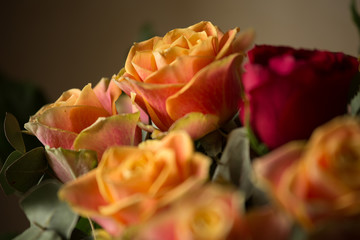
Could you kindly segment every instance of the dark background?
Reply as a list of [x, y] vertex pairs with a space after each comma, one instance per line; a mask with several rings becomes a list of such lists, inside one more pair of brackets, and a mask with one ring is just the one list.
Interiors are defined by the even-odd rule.
[[[340, 51], [356, 56], [359, 40], [357, 31], [351, 19], [348, 0], [271, 0], [181, 0], [163, 1], [157, 0], [147, 1], [133, 0], [129, 1], [113, 0], [96, 1], [92, 0], [56, 0], [9, 1], [0, 0], [0, 83], [1, 92], [0, 112], [1, 122], [6, 111], [12, 112], [19, 119], [21, 127], [33, 113], [42, 105], [59, 97], [62, 92], [72, 88], [81, 88], [89, 82], [94, 84], [102, 77], [110, 77], [122, 68], [129, 49], [134, 41], [139, 41], [153, 34], [162, 35], [173, 28], [186, 27], [202, 20], [210, 20], [224, 31], [236, 27], [243, 29], [251, 27], [257, 32], [256, 44], [289, 45], [295, 47], [315, 48], [333, 51]], [[0, 191], [0, 233], [21, 231], [28, 225], [19, 209], [16, 196], [7, 197]], [[8, 145], [0, 130], [1, 162], [7, 155]]]

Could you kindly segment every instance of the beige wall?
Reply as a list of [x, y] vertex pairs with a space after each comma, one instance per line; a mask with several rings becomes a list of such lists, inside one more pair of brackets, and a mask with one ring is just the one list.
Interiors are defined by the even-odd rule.
[[243, 29], [250, 27], [254, 28], [257, 34], [256, 43], [279, 44], [344, 52], [356, 56], [359, 41], [356, 29], [351, 20], [349, 8], [350, 0], [183, 0], [163, 1], [157, 0], [145, 1], [135, 0], [131, 1], [109, 0], [100, 1], [86, 0], [57, 0], [7, 1], [3, 0], [0, 4], [0, 71], [15, 78], [34, 82], [42, 86], [48, 96], [53, 100], [66, 90], [73, 87], [81, 88], [88, 82], [96, 83], [102, 76], [110, 77], [122, 67], [128, 49], [137, 38], [139, 27], [146, 22], [151, 22], [158, 34], [163, 34], [172, 28], [188, 26], [202, 20], [209, 20], [224, 30], [238, 26]]

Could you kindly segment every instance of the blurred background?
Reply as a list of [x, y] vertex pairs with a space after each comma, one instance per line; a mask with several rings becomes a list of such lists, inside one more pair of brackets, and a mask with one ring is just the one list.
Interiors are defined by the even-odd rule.
[[87, 0], [58, 0], [6, 1], [2, 0], [0, 8], [0, 72], [14, 80], [31, 82], [36, 84], [42, 88], [48, 100], [54, 101], [63, 91], [73, 87], [81, 88], [88, 82], [96, 83], [101, 77], [110, 77], [122, 68], [129, 49], [134, 41], [142, 40], [142, 28], [161, 36], [171, 29], [190, 26], [202, 20], [210, 20], [224, 31], [238, 26], [242, 29], [253, 28], [257, 32], [256, 42], [269, 44], [322, 49], [334, 51], [340, 51], [356, 56], [359, 42], [356, 28], [351, 19], [349, 0], [268, 0], [174, 0], [170, 1], [156, 0], [147, 1], [135, 0], [128, 1], [112, 0], [101, 1]]
[[[236, 26], [242, 29], [253, 28], [256, 32], [256, 44], [288, 45], [298, 48], [302, 47], [344, 52], [354, 56], [358, 55], [359, 35], [351, 17], [350, 0], [221, 0], [178, 0], [166, 1], [156, 0], [146, 1], [134, 0], [130, 1], [110, 0], [101, 1], [89, 0], [70, 1], [40, 0], [26, 1], [22, 0], [10, 1], [0, 0], [0, 111], [1, 123], [7, 110], [11, 112], [19, 119], [21, 125], [44, 104], [58, 98], [62, 92], [70, 88], [81, 88], [88, 83], [96, 84], [101, 77], [110, 77], [122, 68], [128, 52], [133, 42], [140, 41], [155, 35], [161, 36], [171, 29], [187, 27], [203, 20], [211, 21], [225, 31]], [[26, 227], [27, 222], [18, 220], [24, 218], [21, 211], [16, 210], [17, 204], [17, 197], [5, 197], [0, 192], [0, 231], [18, 232]], [[0, 155], [2, 163], [8, 154], [6, 147], [8, 147], [1, 128], [1, 144]]]

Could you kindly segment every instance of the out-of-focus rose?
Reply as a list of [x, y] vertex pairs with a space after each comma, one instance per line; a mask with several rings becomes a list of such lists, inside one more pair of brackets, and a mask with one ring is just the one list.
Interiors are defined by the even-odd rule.
[[247, 49], [252, 42], [254, 35], [253, 31], [247, 31], [235, 36], [240, 29], [236, 28], [225, 33], [209, 22], [201, 22], [187, 28], [181, 29], [175, 29], [169, 32], [163, 37], [155, 37], [146, 41], [134, 44], [129, 53], [124, 68], [115, 79], [122, 90], [129, 95], [132, 92], [136, 93], [136, 101], [142, 108], [146, 109], [152, 120], [161, 131], [185, 129], [193, 138], [198, 138], [215, 129], [232, 118], [238, 109], [237, 104], [240, 98], [241, 88], [241, 65], [245, 49]]
[[215, 185], [210, 185], [199, 188], [193, 189], [177, 201], [170, 207], [158, 213], [141, 226], [137, 235], [134, 239], [139, 240], [151, 240], [155, 239], [160, 240], [217, 240], [248, 239], [248, 234], [243, 223], [244, 199], [240, 193]]
[[68, 202], [76, 212], [92, 218], [111, 234], [116, 236], [120, 235], [125, 227], [145, 221], [158, 209], [168, 204], [196, 185], [205, 181], [208, 177], [210, 159], [204, 155], [194, 152], [192, 140], [185, 132], [173, 132], [161, 140], [146, 141], [137, 147], [125, 146], [109, 148], [104, 154], [102, 160], [97, 168], [73, 181], [66, 184], [59, 192], [60, 198]]
[[327, 220], [355, 215], [360, 213], [360, 126], [359, 120], [349, 117], [341, 117], [333, 120], [325, 125], [318, 128], [311, 137], [308, 144], [300, 143], [289, 143], [258, 160], [255, 164], [256, 173], [267, 181], [273, 194], [283, 207], [288, 211], [305, 227], [310, 228], [323, 221]]
[[141, 226], [137, 230], [134, 240], [232, 240], [236, 239], [249, 240], [284, 240], [288, 239], [291, 227], [291, 222], [282, 214], [270, 206], [265, 206], [253, 209], [247, 213], [244, 212], [244, 197], [241, 193], [216, 184], [210, 184], [193, 189], [173, 203], [170, 207], [157, 213]]
[[292, 140], [307, 139], [316, 127], [328, 121], [336, 116], [344, 114], [347, 109], [347, 97], [351, 80], [358, 70], [358, 63], [356, 58], [340, 53], [333, 53], [324, 51], [296, 50], [292, 48], [261, 45], [249, 51], [249, 62], [245, 67], [246, 71], [243, 77], [243, 83], [247, 101], [240, 101], [241, 120], [245, 124], [247, 112], [250, 118], [250, 125], [259, 138], [271, 149], [275, 148]]
[[[140, 114], [139, 112], [128, 114], [118, 114], [116, 108], [115, 101], [119, 98], [121, 91], [117, 85], [107, 79], [102, 79], [93, 90], [90, 84], [86, 85], [82, 90], [76, 89], [72, 89], [63, 93], [60, 98], [53, 103], [43, 107], [25, 124], [25, 128], [31, 133], [35, 135], [46, 147], [50, 164], [57, 175], [64, 182], [86, 172], [97, 164], [97, 159], [101, 159], [102, 154], [109, 146], [116, 145], [131, 145], [138, 144], [141, 140], [141, 132], [136, 129]], [[95, 151], [96, 154], [83, 150], [83, 149]]]

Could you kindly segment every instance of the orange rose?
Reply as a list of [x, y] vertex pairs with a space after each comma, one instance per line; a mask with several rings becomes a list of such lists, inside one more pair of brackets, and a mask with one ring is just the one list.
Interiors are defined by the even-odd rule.
[[[60, 179], [64, 182], [69, 180], [87, 171], [94, 166], [108, 147], [114, 145], [133, 145], [141, 142], [141, 132], [136, 130], [137, 123], [140, 115], [139, 113], [127, 114], [118, 114], [116, 109], [115, 102], [120, 97], [121, 91], [113, 82], [106, 79], [102, 79], [93, 90], [90, 84], [86, 85], [82, 90], [76, 89], [72, 89], [65, 92], [53, 103], [43, 107], [25, 124], [25, 128], [31, 133], [35, 135], [46, 147], [49, 159], [49, 163]], [[82, 149], [93, 150], [96, 154], [89, 152], [76, 152]]]
[[301, 143], [290, 143], [274, 151], [258, 161], [255, 165], [258, 173], [261, 176], [270, 184], [271, 189], [275, 196], [284, 208], [297, 218], [304, 227], [310, 228], [322, 221], [332, 219], [354, 215], [360, 213], [360, 128], [359, 120], [349, 117], [344, 117], [335, 119], [323, 126], [318, 128], [313, 134], [309, 142], [306, 146]]
[[159, 240], [163, 239], [170, 240], [215, 240], [250, 239], [246, 236], [248, 235], [243, 223], [244, 199], [242, 195], [237, 192], [215, 185], [210, 185], [203, 187], [194, 189], [181, 198], [176, 202], [170, 208], [158, 213], [146, 222], [142, 226], [134, 239], [139, 240], [151, 240], [155, 239]]
[[248, 240], [273, 240], [271, 239], [283, 240], [288, 239], [291, 227], [291, 223], [285, 216], [274, 209], [270, 206], [265, 206], [253, 209], [247, 213], [244, 212], [244, 198], [241, 193], [216, 184], [209, 184], [191, 190], [176, 201], [168, 208], [157, 213], [141, 226], [137, 230], [133, 239], [138, 240], [229, 240], [237, 239]]
[[184, 129], [194, 138], [199, 138], [210, 132], [231, 119], [238, 110], [237, 104], [240, 99], [241, 87], [241, 67], [244, 51], [251, 44], [253, 37], [253, 31], [244, 32], [237, 37], [238, 27], [223, 34], [220, 29], [209, 22], [201, 22], [187, 28], [181, 29], [175, 29], [169, 32], [163, 37], [155, 37], [146, 41], [134, 44], [130, 51], [126, 61], [125, 67], [115, 79], [122, 90], [127, 94], [136, 93], [136, 103], [146, 110], [157, 127], [163, 131], [178, 129]]
[[166, 205], [195, 185], [204, 181], [208, 178], [210, 159], [204, 155], [194, 152], [193, 144], [191, 139], [185, 132], [175, 132], [160, 140], [146, 141], [137, 147], [123, 146], [110, 148], [105, 152], [101, 161], [97, 168], [75, 180], [66, 184], [59, 192], [60, 198], [68, 202], [76, 212], [94, 219], [106, 230], [113, 235], [119, 236], [125, 227], [134, 224], [140, 223], [149, 218], [158, 208]]

